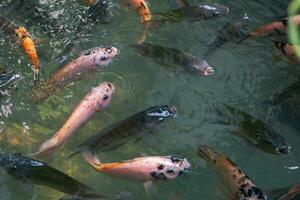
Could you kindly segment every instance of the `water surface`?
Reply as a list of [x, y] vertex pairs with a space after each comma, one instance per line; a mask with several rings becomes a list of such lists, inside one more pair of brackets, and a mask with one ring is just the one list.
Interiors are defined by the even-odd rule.
[[[297, 80], [300, 71], [285, 61], [277, 62], [273, 59], [273, 48], [269, 39], [252, 40], [239, 45], [229, 42], [207, 57], [207, 61], [216, 69], [215, 75], [208, 77], [196, 77], [189, 74], [171, 71], [165, 67], [137, 54], [130, 46], [142, 31], [138, 14], [122, 10], [114, 0], [109, 11], [108, 23], [88, 24], [84, 22], [84, 11], [88, 8], [74, 0], [47, 0], [33, 1], [38, 9], [34, 10], [23, 5], [18, 5], [16, 0], [2, 0], [0, 4], [0, 12], [18, 24], [25, 26], [37, 41], [37, 47], [42, 65], [42, 78], [46, 79], [61, 66], [60, 60], [65, 46], [70, 43], [77, 43], [72, 52], [68, 52], [67, 62], [77, 56], [79, 52], [93, 47], [111, 45], [120, 49], [120, 53], [108, 68], [67, 87], [41, 104], [33, 104], [31, 93], [33, 88], [32, 75], [27, 57], [18, 46], [14, 38], [0, 31], [0, 64], [3, 68], [18, 71], [24, 76], [17, 90], [12, 91], [11, 96], [3, 100], [2, 105], [11, 108], [11, 113], [0, 116], [0, 151], [29, 153], [36, 152], [42, 142], [51, 137], [61, 126], [84, 95], [94, 86], [103, 81], [110, 81], [116, 85], [116, 91], [111, 104], [104, 113], [98, 113], [89, 123], [79, 130], [67, 145], [58, 153], [51, 165], [86, 184], [105, 194], [114, 195], [126, 190], [133, 192], [135, 199], [174, 199], [178, 196], [182, 199], [226, 199], [219, 186], [218, 178], [210, 167], [196, 155], [195, 149], [198, 144], [207, 144], [226, 154], [235, 162], [263, 189], [268, 189], [287, 186], [300, 181], [298, 165], [300, 161], [299, 133], [287, 124], [280, 123], [277, 117], [278, 110], [264, 107], [262, 103], [272, 95]], [[167, 120], [163, 127], [156, 131], [155, 137], [145, 138], [137, 143], [131, 142], [114, 151], [100, 154], [102, 161], [109, 162], [129, 159], [143, 155], [173, 155], [187, 158], [193, 165], [191, 172], [172, 182], [158, 184], [158, 194], [146, 195], [142, 184], [117, 179], [97, 173], [78, 156], [71, 159], [66, 159], [81, 142], [98, 131], [136, 112], [156, 104], [173, 104], [178, 108], [179, 116], [174, 120]], [[253, 27], [272, 21], [285, 15], [287, 0], [218, 0], [213, 1], [230, 7], [230, 15], [199, 22], [184, 21], [166, 24], [148, 36], [147, 41], [159, 45], [171, 47], [200, 56], [204, 53], [206, 45], [214, 39], [218, 30], [234, 18], [246, 12], [251, 18]], [[264, 153], [245, 141], [233, 135], [222, 125], [214, 123], [216, 114], [213, 110], [223, 103], [228, 104], [269, 122], [284, 136], [292, 147], [290, 156], [280, 156]], [[65, 194], [47, 188], [17, 182], [0, 169], [0, 187], [1, 199], [58, 199]], [[158, 12], [176, 8], [175, 1], [167, 1], [151, 0], [151, 11]], [[77, 39], [74, 34], [79, 26], [81, 31]]]

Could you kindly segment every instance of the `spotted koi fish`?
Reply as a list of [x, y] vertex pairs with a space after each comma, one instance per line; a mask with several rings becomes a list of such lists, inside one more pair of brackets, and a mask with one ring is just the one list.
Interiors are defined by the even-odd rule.
[[15, 31], [16, 34], [19, 40], [19, 43], [20, 45], [23, 49], [25, 53], [28, 57], [30, 60], [32, 64], [32, 69], [34, 73], [34, 80], [38, 80], [39, 78], [40, 67], [40, 63], [38, 55], [36, 50], [35, 45], [33, 40], [26, 29], [22, 26], [19, 26]]
[[69, 139], [78, 129], [92, 118], [96, 112], [96, 111], [100, 111], [107, 107], [111, 100], [114, 92], [115, 88], [112, 83], [107, 82], [103, 82], [98, 86], [92, 89], [83, 99], [78, 105], [75, 109], [71, 115], [60, 129], [55, 133], [53, 137], [42, 144], [38, 152], [29, 156], [44, 158], [51, 158], [54, 152], [59, 149], [62, 145], [66, 143]]
[[236, 200], [267, 200], [267, 198], [263, 191], [255, 185], [255, 183], [240, 169], [228, 158], [224, 155], [216, 152], [211, 148], [207, 146], [198, 146], [198, 155], [205, 159], [214, 169], [219, 176], [221, 181], [226, 187], [226, 191], [229, 199]]
[[144, 0], [119, 0], [119, 1], [122, 6], [137, 10], [138, 11], [142, 22], [147, 22], [151, 20], [152, 19], [151, 12], [148, 6], [146, 1]]
[[125, 179], [133, 180], [143, 182], [145, 187], [146, 191], [149, 191], [152, 184], [157, 181], [166, 181], [176, 179], [180, 175], [186, 172], [191, 166], [189, 162], [185, 159], [179, 159], [172, 156], [156, 156], [142, 157], [124, 161], [112, 163], [101, 163], [100, 160], [88, 151], [83, 154], [85, 160], [97, 171], [104, 174]]
[[299, 62], [299, 61], [296, 55], [296, 51], [294, 47], [292, 47], [294, 46], [287, 43], [275, 40], [273, 40], [274, 47], [282, 54], [292, 63], [295, 64]]
[[103, 48], [97, 47], [91, 49], [84, 52], [84, 53], [61, 68], [54, 73], [43, 86], [42, 88], [38, 88], [34, 93], [34, 99], [36, 102], [40, 102], [46, 99], [50, 96], [57, 90], [61, 88], [72, 81], [78, 80], [85, 75], [89, 73], [94, 72], [105, 67], [112, 62], [113, 58], [117, 55], [118, 49], [114, 47], [105, 47]]

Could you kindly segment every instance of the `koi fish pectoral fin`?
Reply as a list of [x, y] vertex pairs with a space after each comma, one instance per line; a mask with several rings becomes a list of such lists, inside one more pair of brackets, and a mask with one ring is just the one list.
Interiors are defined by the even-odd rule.
[[83, 157], [87, 163], [89, 163], [92, 167], [96, 168], [98, 164], [99, 167], [101, 164], [101, 162], [99, 158], [88, 149], [86, 149], [81, 152]]
[[147, 193], [156, 193], [157, 191], [156, 185], [155, 185], [153, 181], [147, 181], [143, 183], [145, 190]]

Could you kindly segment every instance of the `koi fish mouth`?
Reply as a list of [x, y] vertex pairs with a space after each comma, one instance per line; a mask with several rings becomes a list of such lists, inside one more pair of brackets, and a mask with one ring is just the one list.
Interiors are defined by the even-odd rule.
[[210, 67], [207, 67], [204, 71], [200, 72], [200, 75], [206, 76], [213, 75], [215, 71], [213, 67], [209, 66]]
[[278, 148], [276, 148], [276, 151], [281, 154], [284, 155], [285, 155], [289, 154], [291, 147], [286, 145], [287, 146], [282, 146]]

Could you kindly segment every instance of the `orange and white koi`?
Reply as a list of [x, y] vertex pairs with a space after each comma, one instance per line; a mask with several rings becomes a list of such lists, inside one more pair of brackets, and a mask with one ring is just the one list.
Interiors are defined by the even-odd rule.
[[151, 20], [152, 18], [151, 12], [145, 0], [121, 0], [119, 1], [122, 6], [137, 10], [139, 13], [140, 17], [142, 21], [143, 22], [147, 22]]
[[34, 80], [38, 80], [39, 76], [40, 68], [40, 63], [39, 59], [35, 46], [34, 42], [32, 38], [26, 29], [22, 26], [19, 26], [15, 31], [15, 32], [18, 37], [20, 46], [22, 47], [25, 53], [28, 57], [30, 60], [32, 64], [32, 69], [34, 73]]
[[98, 157], [97, 157], [87, 150], [88, 151], [81, 152], [85, 160], [97, 171], [107, 175], [121, 178], [143, 182], [146, 190], [149, 191], [151, 184], [157, 181], [163, 181], [172, 180], [176, 178], [180, 175], [187, 171], [192, 165], [185, 159], [179, 159], [172, 156], [154, 156], [142, 157], [124, 161], [112, 163], [101, 163]]

